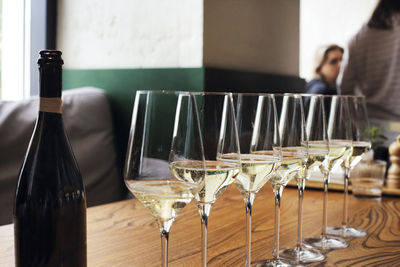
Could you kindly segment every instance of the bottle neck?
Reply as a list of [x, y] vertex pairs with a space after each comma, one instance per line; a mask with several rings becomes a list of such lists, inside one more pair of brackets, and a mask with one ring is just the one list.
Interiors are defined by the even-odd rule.
[[62, 68], [60, 64], [44, 64], [39, 67], [39, 71], [40, 97], [47, 98], [61, 98], [62, 84]]
[[39, 111], [43, 112], [52, 113], [62, 114], [62, 102], [61, 98], [62, 84], [62, 69], [60, 64], [52, 64], [42, 64], [39, 69], [40, 73], [39, 77], [40, 89], [40, 98]]

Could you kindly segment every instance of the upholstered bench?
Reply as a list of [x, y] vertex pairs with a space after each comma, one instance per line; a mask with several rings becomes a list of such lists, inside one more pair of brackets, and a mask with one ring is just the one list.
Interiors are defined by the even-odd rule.
[[[118, 168], [116, 150], [115, 144], [113, 123], [108, 99], [104, 91], [100, 89], [88, 87], [63, 91], [63, 113], [64, 125], [81, 172], [86, 189], [88, 207], [123, 199], [126, 195], [126, 190], [121, 176], [121, 172]], [[12, 222], [13, 201], [19, 173], [34, 127], [37, 115], [38, 105], [38, 97], [32, 98], [20, 101], [0, 101], [0, 225]]]

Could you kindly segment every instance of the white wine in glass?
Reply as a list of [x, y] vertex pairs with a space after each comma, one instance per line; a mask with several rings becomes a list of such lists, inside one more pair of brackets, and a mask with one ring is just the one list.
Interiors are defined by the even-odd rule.
[[280, 186], [285, 187], [292, 179], [296, 177], [300, 177], [303, 171], [306, 161], [306, 150], [302, 147], [282, 147], [282, 158], [279, 166], [271, 176], [269, 181], [272, 187], [276, 187]]
[[[251, 222], [252, 210], [255, 197], [258, 192], [270, 178], [270, 174], [273, 172], [280, 160], [279, 139], [276, 115], [276, 110], [273, 95], [267, 94], [233, 94], [233, 100], [235, 109], [236, 121], [239, 136], [240, 150], [240, 173], [236, 176], [235, 183], [243, 198], [246, 212], [246, 241], [245, 266], [250, 266], [251, 262]], [[232, 154], [224, 153], [219, 156], [219, 160], [225, 162], [232, 162]]]
[[283, 190], [290, 180], [295, 179], [301, 179], [304, 174], [308, 153], [308, 143], [305, 131], [304, 110], [301, 95], [289, 94], [280, 95], [276, 94], [275, 97], [279, 120], [279, 137], [281, 144], [280, 148], [281, 160], [278, 164], [277, 168], [273, 171], [269, 180], [272, 187], [275, 199], [275, 221], [274, 234], [275, 240], [274, 244], [273, 259], [259, 261], [252, 265], [257, 267], [266, 266], [291, 266], [289, 261], [280, 257], [279, 244], [280, 211], [280, 207]]
[[238, 164], [232, 163], [228, 163], [217, 161], [206, 161], [204, 166], [202, 162], [190, 162], [184, 161], [182, 162], [178, 161], [170, 164], [170, 168], [175, 177], [183, 181], [196, 182], [197, 179], [204, 176], [204, 184], [198, 193], [195, 194], [195, 198], [198, 204], [213, 204], [216, 200], [233, 181], [234, 178], [239, 171]]
[[298, 197], [298, 218], [297, 241], [296, 247], [282, 250], [280, 256], [291, 263], [298, 265], [321, 261], [325, 259], [325, 255], [316, 249], [303, 244], [303, 203], [305, 184], [310, 175], [313, 170], [323, 170], [324, 166], [323, 165], [329, 151], [328, 148], [328, 142], [326, 130], [323, 97], [320, 95], [301, 94], [304, 106], [306, 132], [305, 130], [308, 142], [308, 156], [305, 161], [305, 164], [300, 177], [298, 177], [297, 182], [299, 192]]
[[305, 243], [321, 250], [325, 250], [342, 248], [346, 248], [349, 244], [344, 239], [330, 236], [327, 235], [327, 215], [328, 193], [329, 177], [332, 169], [340, 165], [348, 158], [352, 151], [352, 143], [349, 132], [350, 126], [349, 121], [345, 119], [349, 111], [346, 101], [338, 96], [323, 96], [324, 102], [324, 107], [328, 107], [326, 113], [328, 144], [329, 151], [320, 169], [323, 175], [324, 188], [323, 199], [323, 219], [321, 235], [322, 236], [309, 238], [305, 240]]
[[146, 180], [135, 182], [126, 182], [128, 188], [134, 195], [151, 213], [156, 220], [160, 230], [163, 231], [166, 224], [172, 223], [179, 213], [193, 198], [193, 194], [192, 192], [197, 190], [198, 185], [190, 183], [186, 183], [170, 179], [168, 180], [163, 179], [159, 180]]
[[354, 141], [353, 139], [352, 145], [353, 149], [349, 162], [350, 169], [354, 168], [362, 159], [365, 154], [371, 149], [371, 142], [369, 141]]
[[330, 227], [327, 230], [328, 234], [347, 238], [348, 237], [362, 237], [366, 235], [367, 231], [363, 229], [348, 226], [348, 186], [350, 178], [350, 172], [353, 167], [358, 164], [366, 152], [370, 151], [371, 145], [368, 129], [369, 129], [368, 119], [365, 100], [365, 96], [341, 96], [342, 98], [347, 100], [349, 111], [347, 119], [351, 122], [351, 126], [349, 130], [351, 134], [352, 146], [351, 151], [345, 159], [341, 166], [344, 171], [344, 190], [343, 213], [342, 226]]
[[[130, 191], [150, 212], [158, 224], [162, 242], [161, 257], [162, 266], [168, 266], [168, 244], [169, 232], [173, 222], [177, 217], [180, 211], [192, 200], [194, 196], [202, 187], [204, 180], [204, 156], [198, 116], [194, 99], [189, 92], [137, 91], [134, 105], [129, 139], [124, 174], [125, 184]], [[196, 161], [195, 168], [186, 168], [185, 173], [192, 180], [181, 181], [174, 171], [176, 165], [185, 166], [190, 166]], [[169, 171], [170, 166], [174, 173]]]
[[[196, 203], [201, 217], [201, 249], [202, 253], [201, 260], [201, 266], [205, 267], [207, 264], [207, 236], [208, 220], [212, 206], [218, 198], [234, 180], [238, 174], [240, 169], [240, 161], [238, 137], [233, 106], [232, 97], [230, 93], [197, 92], [192, 94], [196, 101], [197, 109], [199, 116], [200, 129], [203, 142], [205, 163], [204, 161], [204, 180], [203, 185], [200, 190], [195, 196]], [[230, 161], [219, 161], [220, 155], [229, 155]], [[191, 180], [184, 172], [178, 176], [183, 180]]]
[[307, 172], [306, 180], [307, 179], [309, 179], [310, 172], [314, 170], [323, 168], [323, 165], [327, 156], [329, 152], [328, 140], [324, 141], [309, 141], [309, 154], [306, 166]]
[[[257, 154], [255, 151], [255, 154], [241, 154], [241, 170], [235, 181], [235, 184], [239, 190], [243, 197], [244, 201], [248, 202], [249, 192], [255, 194], [267, 183], [270, 178], [270, 174], [276, 167], [280, 157], [273, 155], [273, 152], [265, 154]], [[226, 160], [226, 157], [221, 157], [221, 160]]]

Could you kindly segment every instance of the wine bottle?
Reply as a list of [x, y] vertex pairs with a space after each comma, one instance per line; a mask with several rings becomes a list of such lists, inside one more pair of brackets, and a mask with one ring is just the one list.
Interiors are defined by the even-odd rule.
[[40, 99], [38, 116], [32, 137], [19, 175], [14, 204], [14, 233], [16, 266], [69, 266], [73, 267], [86, 266], [87, 262], [86, 247], [86, 197], [81, 175], [72, 151], [63, 126], [61, 93], [62, 85], [62, 66], [63, 62], [60, 51], [45, 50], [40, 52], [38, 63], [39, 67]]

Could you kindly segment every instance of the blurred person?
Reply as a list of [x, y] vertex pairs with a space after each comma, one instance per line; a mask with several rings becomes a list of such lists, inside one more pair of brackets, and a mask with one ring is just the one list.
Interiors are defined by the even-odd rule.
[[340, 70], [344, 49], [338, 45], [333, 44], [321, 47], [316, 51], [314, 62], [315, 66], [314, 73], [314, 78], [308, 83], [306, 88], [308, 93], [317, 94], [332, 95], [336, 95], [337, 93], [336, 81]]
[[400, 0], [380, 0], [371, 16], [369, 20], [349, 42], [349, 48], [344, 57], [343, 67], [338, 80], [340, 94], [361, 94], [366, 96], [367, 108], [370, 119], [372, 125], [382, 126], [385, 130], [385, 135], [389, 138], [385, 145], [386, 146], [394, 140], [395, 136], [400, 133]]
[[339, 78], [339, 90], [340, 94], [354, 94], [358, 92], [366, 96], [367, 105], [370, 116], [380, 119], [391, 120], [400, 120], [400, 0], [380, 0], [370, 19], [349, 42], [349, 47], [348, 51], [345, 55], [341, 76]]

